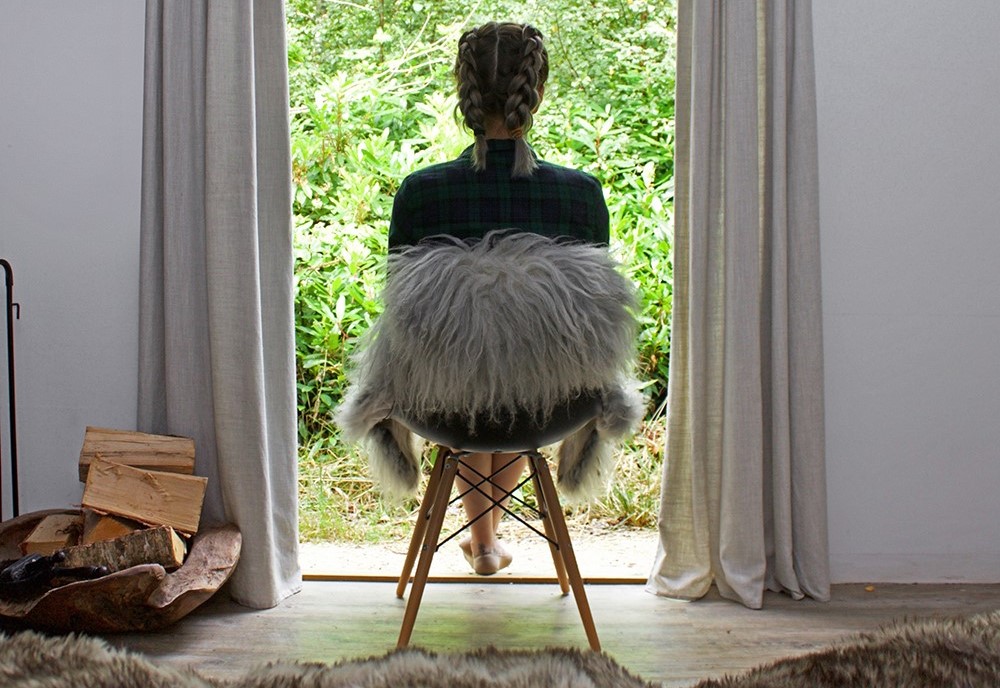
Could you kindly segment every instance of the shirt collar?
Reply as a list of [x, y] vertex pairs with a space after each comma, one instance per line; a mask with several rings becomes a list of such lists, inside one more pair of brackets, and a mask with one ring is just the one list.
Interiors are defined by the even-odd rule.
[[[487, 153], [488, 157], [498, 156], [509, 157], [513, 155], [515, 147], [515, 139], [487, 139], [488, 146]], [[474, 144], [469, 146], [461, 153], [460, 158], [471, 160]], [[529, 148], [537, 159], [537, 155], [529, 143]]]

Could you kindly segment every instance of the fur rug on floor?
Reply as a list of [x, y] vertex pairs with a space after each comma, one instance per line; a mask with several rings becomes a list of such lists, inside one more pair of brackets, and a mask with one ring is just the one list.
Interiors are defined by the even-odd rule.
[[[112, 649], [101, 640], [77, 636], [51, 637], [27, 631], [8, 636], [0, 635], [0, 684], [7, 688], [303, 688], [384, 688], [407, 686], [434, 688], [549, 688], [650, 688], [654, 686], [627, 672], [606, 655], [574, 649], [552, 649], [535, 652], [486, 649], [463, 654], [436, 654], [418, 649], [394, 651], [384, 656], [335, 664], [279, 663], [248, 671], [243, 678], [230, 682], [209, 680], [190, 670], [172, 669], [132, 653]], [[842, 688], [952, 686], [983, 688], [1000, 686], [1000, 611], [961, 619], [930, 620], [894, 623], [874, 632], [862, 634], [818, 652], [782, 660], [736, 676], [702, 681], [694, 688]]]
[[210, 680], [191, 670], [171, 669], [136, 654], [113, 649], [101, 640], [81, 636], [47, 637], [30, 630], [6, 638], [0, 633], [0, 684], [5, 688], [396, 688], [404, 686], [427, 688], [652, 688], [656, 687], [632, 675], [604, 654], [574, 649], [551, 649], [539, 651], [505, 651], [489, 648], [462, 654], [437, 654], [414, 648], [393, 651], [384, 656], [343, 662], [332, 665], [315, 663], [279, 662], [248, 671], [243, 678], [234, 681]]
[[861, 688], [865, 687], [918, 688], [928, 687], [995, 688], [1000, 685], [1000, 611], [966, 618], [897, 622], [870, 633], [861, 634], [827, 649], [803, 656], [786, 659], [726, 679], [702, 681], [695, 688]]

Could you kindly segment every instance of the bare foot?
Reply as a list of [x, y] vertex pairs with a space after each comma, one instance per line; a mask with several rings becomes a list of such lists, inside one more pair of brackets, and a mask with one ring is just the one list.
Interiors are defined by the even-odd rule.
[[468, 537], [462, 540], [459, 544], [467, 561], [476, 573], [480, 575], [491, 575], [509, 566], [513, 557], [499, 542], [490, 548], [480, 544], [478, 553], [474, 557], [471, 538]]
[[476, 573], [480, 575], [491, 575], [496, 573], [500, 570], [509, 566], [513, 557], [499, 546], [492, 549], [487, 549], [484, 545], [479, 545], [479, 553], [473, 558], [473, 568]]

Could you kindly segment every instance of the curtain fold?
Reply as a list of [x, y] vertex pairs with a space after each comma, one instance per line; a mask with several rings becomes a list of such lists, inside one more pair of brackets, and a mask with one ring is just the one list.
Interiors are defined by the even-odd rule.
[[715, 583], [722, 595], [759, 609], [766, 589], [823, 600], [829, 597], [826, 509], [816, 126], [810, 1], [784, 0], [734, 3], [723, 0], [679, 0], [676, 98], [674, 282], [667, 446], [660, 514], [660, 545], [647, 588], [658, 595], [699, 598]]
[[281, 3], [147, 0], [141, 229], [140, 340], [138, 424], [143, 431], [193, 436], [196, 444], [196, 472], [209, 478], [202, 524], [235, 522], [244, 537], [241, 557], [229, 589], [236, 601], [255, 608], [271, 607], [301, 587], [298, 551], [290, 145], [284, 11]]

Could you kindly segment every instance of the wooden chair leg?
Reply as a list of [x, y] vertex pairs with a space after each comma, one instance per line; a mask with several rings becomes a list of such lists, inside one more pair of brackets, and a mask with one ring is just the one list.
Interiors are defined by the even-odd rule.
[[545, 499], [536, 467], [533, 463], [530, 469], [538, 508], [554, 565], [558, 581], [562, 594], [566, 595], [571, 591], [561, 551], [558, 546], [558, 541], [552, 525], [552, 518], [549, 513], [550, 508], [560, 509], [558, 502], [552, 508]]
[[403, 599], [407, 584], [426, 532], [432, 506], [440, 480], [444, 461], [444, 453], [449, 450], [439, 445], [436, 450], [436, 455], [414, 527], [401, 574], [399, 578], [396, 593], [397, 598]]
[[459, 463], [458, 459], [449, 451], [437, 459], [444, 464], [439, 482], [430, 506], [430, 513], [413, 582], [406, 605], [401, 629], [397, 644], [399, 648], [406, 647], [410, 639], [424, 589], [426, 585], [430, 567], [437, 545]]
[[546, 504], [551, 507], [547, 511], [551, 518], [560, 552], [565, 565], [569, 581], [591, 649], [599, 652], [601, 648], [575, 555], [573, 551], [568, 530], [547, 462], [541, 455], [532, 455], [530, 459], [535, 468]]

